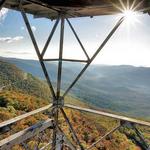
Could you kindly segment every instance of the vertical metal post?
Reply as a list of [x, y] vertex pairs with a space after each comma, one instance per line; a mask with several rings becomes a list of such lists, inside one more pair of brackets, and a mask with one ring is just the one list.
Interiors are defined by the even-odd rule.
[[69, 140], [65, 134], [59, 126], [57, 126], [58, 130], [58, 131], [62, 136], [63, 134], [63, 139], [64, 143], [63, 141], [63, 148], [66, 143], [68, 147], [72, 150], [76, 150], [76, 146], [72, 145], [74, 144]]
[[57, 84], [57, 94], [56, 92], [57, 101], [60, 97], [60, 93], [61, 85], [61, 80], [62, 68], [62, 64], [63, 50], [64, 36], [64, 25], [65, 21], [63, 17], [61, 19], [61, 25], [60, 36], [60, 40], [59, 55], [58, 69]]
[[56, 139], [56, 148], [54, 149], [58, 150], [62, 150], [63, 146], [63, 135], [57, 132]]
[[[62, 63], [63, 51], [64, 35], [64, 27], [65, 21], [63, 17], [61, 17], [61, 21], [60, 36], [60, 40], [59, 53], [59, 57], [58, 68], [57, 81], [57, 85], [56, 98], [53, 103], [54, 107], [55, 105], [54, 119], [57, 126], [58, 126], [58, 119], [59, 109], [58, 104], [59, 106], [59, 102], [61, 99], [60, 93], [61, 85], [61, 81], [62, 67]], [[58, 150], [57, 142], [58, 135], [57, 134], [57, 128], [55, 128], [53, 132], [53, 147], [57, 147]]]

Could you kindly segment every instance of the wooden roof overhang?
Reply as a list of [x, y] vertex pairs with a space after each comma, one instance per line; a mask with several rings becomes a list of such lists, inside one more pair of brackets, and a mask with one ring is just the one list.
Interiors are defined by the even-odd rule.
[[[22, 7], [24, 8], [25, 12], [34, 15], [34, 17], [43, 17], [48, 18], [53, 20], [54, 19], [58, 18], [59, 14], [64, 14], [66, 18], [85, 17], [90, 16], [111, 15], [119, 13], [121, 13], [122, 10], [127, 9], [132, 7], [133, 10], [133, 7], [136, 11], [140, 11], [144, 13], [148, 13], [150, 12], [149, 7], [150, 9], [150, 0], [22, 0]], [[20, 0], [6, 0], [3, 6], [10, 9], [16, 10], [20, 10], [19, 6]], [[5, 0], [0, 0], [3, 1]]]

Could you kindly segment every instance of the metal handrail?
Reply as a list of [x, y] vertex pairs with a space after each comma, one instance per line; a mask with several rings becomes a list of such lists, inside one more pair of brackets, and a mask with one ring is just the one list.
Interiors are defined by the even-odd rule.
[[7, 138], [4, 139], [0, 141], [0, 150], [7, 150], [13, 148], [11, 147], [17, 144], [19, 144], [37, 135], [41, 132], [50, 127], [53, 126], [53, 120], [51, 119], [47, 119], [46, 121], [39, 123], [38, 123], [34, 125], [19, 132], [12, 135]]
[[[47, 128], [53, 124], [51, 119], [49, 119], [44, 122], [38, 123], [37, 124], [30, 127], [12, 135], [9, 137], [0, 141], [0, 149], [7, 148], [8, 148], [14, 145], [19, 144], [23, 142], [36, 135]], [[91, 145], [87, 150], [93, 147], [98, 143], [103, 140], [103, 139], [117, 130], [125, 123], [131, 123], [131, 127], [133, 125], [134, 128], [134, 124], [137, 124], [150, 127], [150, 122], [143, 121], [127, 117], [110, 113], [97, 110], [90, 109], [88, 108], [84, 108], [68, 104], [65, 104], [64, 107], [65, 108], [73, 109], [76, 110], [95, 114], [100, 115], [107, 117], [108, 117], [119, 120], [124, 122], [124, 123], [119, 125], [115, 128], [113, 129], [105, 135], [102, 137], [100, 137], [100, 139]], [[40, 112], [42, 112], [48, 109], [53, 105], [51, 104], [46, 106], [45, 106], [36, 110], [30, 112], [17, 117], [11, 119], [1, 123], [0, 126], [1, 127], [7, 126], [8, 125], [25, 118], [32, 115], [36, 114]], [[144, 140], [144, 139], [142, 140], [146, 143]]]
[[1, 123], [0, 124], [0, 128], [2, 128], [6, 126], [16, 122], [20, 120], [24, 119], [29, 116], [34, 115], [40, 112], [42, 112], [50, 108], [51, 108], [52, 104], [48, 104], [50, 105], [47, 105], [38, 109], [35, 110], [28, 113], [23, 114], [19, 116], [13, 118], [5, 121]]
[[68, 104], [65, 104], [65, 107], [68, 108], [74, 109], [77, 110], [86, 112], [95, 114], [100, 115], [107, 117], [108, 117], [120, 120], [127, 122], [133, 123], [141, 125], [150, 127], [150, 122], [142, 121], [143, 120], [138, 120], [136, 119], [123, 116], [110, 113], [97, 110], [90, 109], [88, 108], [84, 108]]

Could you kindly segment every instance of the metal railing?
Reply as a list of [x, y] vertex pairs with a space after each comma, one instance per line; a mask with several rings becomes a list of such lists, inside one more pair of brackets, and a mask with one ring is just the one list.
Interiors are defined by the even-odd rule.
[[0, 141], [0, 149], [3, 150], [10, 150], [8, 149], [12, 150], [10, 149], [15, 145], [23, 143], [27, 140], [28, 140], [33, 137], [37, 135], [46, 129], [52, 127], [53, 125], [52, 119], [47, 119], [46, 121], [42, 122], [40, 122], [34, 125], [19, 132], [12, 135], [7, 138], [4, 139]]
[[[16, 133], [0, 141], [0, 150], [11, 150], [13, 146], [20, 144], [21, 144], [25, 147], [27, 147], [25, 143], [24, 142], [38, 135], [42, 132], [48, 128], [52, 128], [53, 126], [53, 121], [52, 119], [48, 119], [44, 121], [40, 121], [36, 124], [23, 130]], [[45, 106], [35, 110], [28, 113], [23, 114], [14, 118], [7, 120], [1, 123], [0, 122], [0, 127], [1, 131], [3, 130], [2, 129], [8, 126], [14, 125], [17, 122], [27, 118], [28, 117], [46, 111], [51, 108], [52, 104]], [[2, 137], [3, 133], [2, 133], [0, 134]], [[8, 132], [7, 130], [6, 132]]]
[[[26, 141], [29, 141], [36, 136], [38, 136], [38, 140], [42, 141], [42, 136], [47, 129], [52, 129], [57, 128], [59, 132], [58, 136], [56, 142], [60, 143], [56, 144], [57, 146], [64, 145], [68, 145], [69, 148], [73, 150], [80, 149], [84, 149], [89, 150], [96, 146], [99, 143], [112, 134], [117, 130], [118, 130], [122, 127], [126, 127], [127, 126], [132, 129], [133, 129], [143, 145], [143, 149], [147, 150], [150, 148], [148, 144], [141, 133], [139, 131], [136, 126], [137, 125], [143, 126], [150, 127], [150, 122], [143, 121], [123, 116], [105, 112], [97, 110], [90, 109], [88, 108], [84, 108], [68, 104], [64, 104], [64, 108], [67, 108], [83, 112], [90, 113], [97, 115], [103, 116], [119, 120], [120, 123], [117, 126], [101, 137], [95, 142], [90, 146], [88, 148], [84, 148], [76, 135], [71, 123], [67, 117], [65, 112], [62, 108], [60, 109], [66, 121], [70, 127], [70, 128], [73, 134], [74, 133], [76, 145], [72, 144], [70, 141], [59, 126], [55, 124], [54, 120], [50, 119], [45, 120], [25, 129], [6, 138], [0, 141], [0, 150], [11, 150], [12, 147], [16, 145], [20, 145], [20, 144], [27, 149], [29, 149], [28, 145]], [[32, 115], [43, 112], [49, 109], [49, 108], [53, 108], [52, 105], [48, 105], [43, 107], [36, 110], [30, 112], [0, 123], [0, 129], [5, 127], [9, 125], [15, 124], [16, 122], [26, 118]], [[45, 143], [43, 147], [37, 145], [40, 145], [36, 143], [35, 142], [35, 146], [37, 150], [43, 150], [47, 148], [52, 149], [51, 144], [52, 146], [52, 137], [48, 137], [46, 144], [43, 140], [43, 143]], [[80, 145], [79, 148], [77, 145]], [[51, 131], [46, 131], [49, 132]], [[60, 142], [63, 141], [62, 143]]]
[[38, 114], [36, 113], [42, 112], [50, 108], [51, 108], [52, 104], [45, 106], [35, 110], [28, 113], [23, 114], [19, 116], [13, 118], [5, 121], [1, 123], [0, 124], [0, 128], [2, 128], [6, 126], [14, 123], [20, 120], [25, 119], [25, 118], [30, 116], [33, 115]]
[[102, 141], [107, 137], [112, 134], [117, 130], [118, 130], [122, 127], [127, 127], [125, 126], [129, 127], [129, 128], [134, 130], [136, 134], [139, 138], [142, 144], [142, 149], [147, 150], [149, 150], [150, 149], [150, 145], [147, 142], [142, 134], [137, 128], [136, 125], [144, 126], [149, 127], [150, 127], [150, 122], [142, 121], [143, 120], [138, 120], [136, 119], [123, 116], [110, 113], [96, 110], [91, 109], [87, 108], [83, 108], [81, 107], [68, 104], [67, 104], [63, 107], [68, 108], [76, 110], [83, 112], [92, 113], [92, 114], [99, 115], [111, 118], [118, 120], [119, 120], [119, 125], [118, 125], [110, 131], [103, 136], [101, 137], [89, 147], [86, 149], [89, 150], [96, 146], [96, 144], [100, 143]]

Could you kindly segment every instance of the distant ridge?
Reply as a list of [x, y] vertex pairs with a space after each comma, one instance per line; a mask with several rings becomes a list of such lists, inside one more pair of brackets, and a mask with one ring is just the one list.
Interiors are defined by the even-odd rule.
[[[83, 101], [97, 106], [98, 107], [106, 109], [113, 111], [119, 112], [135, 117], [143, 117], [147, 116], [149, 119], [150, 109], [150, 67], [137, 67], [126, 65], [115, 66], [99, 65], [92, 65], [86, 72], [76, 85], [70, 92]], [[0, 59], [7, 61], [14, 64], [26, 72], [28, 72], [40, 78], [44, 79], [44, 77], [39, 64], [37, 60], [25, 60], [10, 58], [1, 58]], [[64, 63], [63, 66], [63, 90], [66, 89], [73, 79], [77, 74], [74, 72], [79, 72], [82, 68], [83, 65], [79, 64], [71, 63]], [[57, 74], [56, 63], [46, 63], [46, 66], [48, 66], [48, 72], [49, 72], [54, 85], [55, 85], [55, 80]]]

